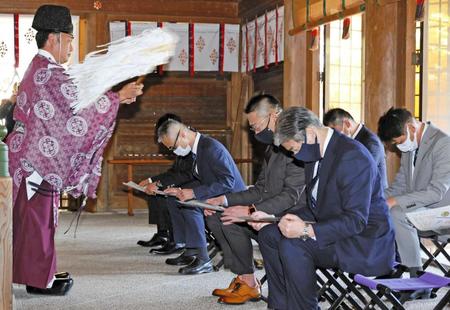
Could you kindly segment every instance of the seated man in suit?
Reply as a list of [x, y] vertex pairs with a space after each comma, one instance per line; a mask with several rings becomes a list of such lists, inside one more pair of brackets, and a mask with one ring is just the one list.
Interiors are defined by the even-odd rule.
[[[359, 143], [321, 124], [317, 116], [304, 107], [291, 107], [280, 114], [276, 125], [275, 143], [292, 152], [295, 158], [305, 162], [307, 207], [283, 216], [279, 224], [253, 223], [254, 229], [260, 229], [258, 238], [260, 249], [264, 259], [269, 287], [269, 307], [277, 309], [318, 309], [316, 277], [315, 268], [329, 268], [336, 267], [346, 272], [375, 276], [387, 274], [391, 271], [394, 261], [394, 232], [385, 200], [380, 176], [373, 158], [365, 147]], [[252, 216], [256, 218], [266, 214], [257, 210]]]
[[231, 193], [207, 200], [211, 204], [227, 206], [221, 217], [217, 214], [211, 215], [214, 211], [205, 211], [207, 223], [219, 242], [224, 253], [224, 258], [233, 273], [237, 275], [232, 281], [229, 287], [225, 289], [215, 289], [212, 294], [219, 297], [219, 303], [236, 304], [242, 304], [252, 299], [260, 298], [260, 287], [254, 273], [252, 239], [258, 239], [255, 231], [245, 223], [238, 223], [237, 217], [250, 215], [253, 208], [270, 214], [279, 215], [299, 202], [304, 185], [304, 169], [296, 164], [286, 151], [273, 145], [273, 136], [276, 121], [282, 110], [280, 102], [273, 96], [266, 94], [253, 96], [247, 105], [245, 111], [250, 128], [254, 132], [256, 140], [267, 145], [263, 166], [255, 185], [242, 192]]
[[361, 123], [357, 123], [353, 118], [349, 112], [339, 108], [335, 108], [330, 110], [324, 115], [323, 122], [325, 126], [328, 126], [347, 136], [352, 138], [364, 145], [369, 151], [373, 157], [377, 165], [382, 181], [383, 190], [388, 187], [386, 168], [385, 150], [383, 145], [377, 136]]
[[[165, 172], [147, 179], [141, 181], [139, 186], [145, 186], [148, 194], [147, 198], [149, 213], [149, 224], [157, 224], [157, 231], [149, 241], [138, 240], [138, 245], [146, 247], [159, 247], [150, 250], [150, 253], [165, 255], [180, 252], [184, 249], [184, 243], [174, 244], [173, 231], [168, 208], [168, 204], [175, 204], [175, 198], [152, 195], [157, 189], [163, 190], [169, 187], [180, 186], [184, 186], [188, 183], [193, 182], [197, 182], [192, 174], [193, 156], [184, 156], [186, 157], [177, 156], [171, 168]], [[158, 119], [155, 129], [155, 136], [158, 129], [166, 120], [171, 119], [181, 122], [180, 118], [174, 114], [167, 113]]]
[[[179, 200], [184, 201], [192, 199], [202, 200], [232, 192], [245, 190], [245, 184], [229, 152], [219, 141], [201, 134], [190, 129], [182, 123], [174, 120], [167, 120], [158, 130], [158, 138], [169, 150], [173, 150], [177, 156], [193, 156], [194, 162], [192, 169], [193, 174], [200, 184], [192, 188], [168, 188], [165, 192], [176, 196]], [[213, 267], [207, 251], [204, 220], [202, 210], [198, 208], [183, 207], [179, 208], [169, 206], [176, 242], [179, 235], [185, 235], [186, 250], [182, 255], [167, 262], [176, 265], [187, 265], [178, 271], [182, 274], [194, 274], [211, 272]]]
[[[397, 246], [402, 263], [410, 268], [410, 272], [413, 277], [422, 269], [419, 241], [417, 231], [406, 219], [406, 213], [423, 208], [433, 208], [450, 204], [450, 137], [430, 123], [421, 122], [415, 119], [407, 109], [391, 109], [379, 119], [378, 128], [378, 135], [383, 142], [394, 145], [402, 152], [400, 168], [393, 182], [385, 192], [391, 215], [395, 226]], [[429, 292], [422, 291], [412, 297], [427, 297]]]

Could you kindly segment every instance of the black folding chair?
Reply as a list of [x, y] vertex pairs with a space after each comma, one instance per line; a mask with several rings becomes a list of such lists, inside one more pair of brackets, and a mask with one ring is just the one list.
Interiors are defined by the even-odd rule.
[[426, 246], [420, 241], [420, 246], [423, 252], [426, 254], [427, 258], [422, 267], [423, 270], [425, 270], [431, 265], [433, 265], [440, 269], [446, 277], [450, 276], [450, 269], [446, 267], [440, 262], [437, 259], [438, 256], [442, 254], [442, 255], [447, 261], [450, 266], [450, 254], [446, 251], [445, 247], [450, 243], [450, 231], [437, 232], [433, 231], [418, 231], [419, 237], [425, 239], [430, 240], [436, 248], [436, 250], [432, 252], [428, 250]]

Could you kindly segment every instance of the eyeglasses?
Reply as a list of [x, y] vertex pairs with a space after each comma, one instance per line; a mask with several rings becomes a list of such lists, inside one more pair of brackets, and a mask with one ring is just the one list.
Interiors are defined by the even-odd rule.
[[265, 120], [266, 119], [267, 119], [268, 117], [269, 121], [266, 126], [267, 127], [270, 121], [270, 116], [267, 116], [265, 117], [258, 122], [257, 122], [253, 124], [249, 124], [249, 126], [250, 130], [254, 132], [260, 129], [261, 125]]
[[175, 140], [173, 146], [169, 147], [168, 146], [168, 150], [172, 151], [173, 150], [176, 148], [176, 144], [179, 137], [179, 135], [181, 130], [180, 128], [178, 132]]

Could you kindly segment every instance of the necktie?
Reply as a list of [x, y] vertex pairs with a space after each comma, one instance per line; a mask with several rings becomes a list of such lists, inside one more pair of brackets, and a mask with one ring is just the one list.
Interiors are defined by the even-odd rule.
[[417, 157], [418, 155], [419, 149], [418, 147], [415, 151], [413, 161], [413, 166], [415, 167]]
[[272, 153], [272, 148], [269, 146], [266, 150], [264, 156], [264, 157], [266, 164], [268, 164]]
[[200, 179], [199, 175], [197, 171], [198, 169], [197, 170], [196, 156], [197, 158], [196, 154], [192, 153], [193, 162], [192, 169], [192, 173], [195, 178]]
[[313, 192], [314, 188], [317, 183], [319, 179], [319, 175], [321, 166], [321, 160], [319, 160], [316, 174], [311, 181], [309, 187], [309, 191], [311, 206], [312, 208], [316, 208], [317, 204], [317, 201], [315, 197], [314, 199]]

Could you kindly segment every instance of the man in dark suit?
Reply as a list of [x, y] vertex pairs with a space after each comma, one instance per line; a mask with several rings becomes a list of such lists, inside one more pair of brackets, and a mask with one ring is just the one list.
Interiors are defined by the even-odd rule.
[[[280, 145], [293, 153], [295, 158], [305, 162], [306, 190], [308, 207], [300, 209], [293, 214], [286, 214], [277, 226], [258, 223], [252, 224], [255, 229], [260, 229], [258, 238], [260, 249], [264, 259], [269, 285], [269, 307], [277, 309], [318, 309], [315, 271], [317, 267], [328, 268], [337, 267], [346, 272], [375, 276], [386, 274], [390, 272], [394, 262], [394, 232], [384, 197], [380, 176], [372, 156], [361, 144], [321, 124], [318, 118], [308, 109], [301, 107], [292, 107], [281, 113], [276, 126], [275, 144]], [[265, 214], [259, 211], [251, 215], [257, 218]]]
[[361, 123], [357, 123], [349, 112], [340, 108], [335, 108], [329, 110], [324, 116], [323, 121], [324, 125], [328, 126], [345, 135], [356, 140], [364, 145], [369, 151], [373, 157], [377, 165], [382, 181], [383, 190], [388, 187], [386, 168], [385, 150], [383, 145], [377, 136]]
[[[165, 192], [176, 196], [179, 200], [184, 201], [192, 199], [202, 200], [232, 192], [245, 190], [245, 185], [232, 157], [227, 150], [219, 141], [201, 134], [190, 129], [182, 123], [172, 120], [168, 120], [158, 129], [158, 138], [169, 150], [173, 150], [176, 155], [181, 156], [191, 155], [194, 159], [192, 170], [194, 176], [200, 184], [191, 188], [168, 188]], [[174, 229], [174, 237], [177, 241], [178, 229], [185, 233], [186, 250], [182, 255], [167, 262], [176, 265], [187, 265], [178, 271], [182, 274], [195, 274], [213, 271], [212, 263], [208, 255], [203, 214], [202, 210], [198, 208], [181, 207], [169, 208]]]
[[304, 186], [304, 170], [286, 151], [273, 145], [273, 135], [277, 118], [282, 111], [280, 102], [273, 96], [266, 94], [253, 96], [247, 105], [245, 111], [251, 131], [255, 133], [255, 139], [267, 146], [261, 172], [254, 186], [250, 187], [244, 191], [224, 195], [207, 200], [211, 204], [227, 206], [222, 216], [205, 211], [208, 225], [218, 240], [224, 253], [224, 260], [232, 272], [238, 276], [232, 280], [229, 287], [225, 289], [215, 289], [212, 295], [219, 296], [219, 303], [236, 304], [242, 304], [252, 299], [260, 298], [260, 286], [254, 274], [253, 253], [252, 239], [257, 239], [257, 232], [245, 223], [239, 223], [238, 217], [247, 216], [254, 210], [259, 210], [270, 214], [279, 215], [297, 204]]
[[[139, 186], [145, 186], [148, 194], [147, 198], [149, 213], [149, 224], [157, 224], [157, 231], [150, 240], [146, 241], [140, 240], [137, 244], [146, 247], [161, 247], [150, 250], [150, 253], [166, 255], [182, 251], [184, 248], [184, 243], [174, 243], [173, 234], [168, 205], [176, 203], [174, 197], [165, 197], [153, 195], [156, 189], [163, 190], [169, 187], [174, 187], [185, 186], [189, 183], [193, 182], [197, 182], [192, 174], [193, 156], [184, 156], [186, 157], [177, 156], [172, 167], [165, 172], [147, 179], [141, 181]], [[180, 118], [174, 114], [167, 113], [158, 119], [155, 128], [155, 136], [158, 129], [166, 120], [171, 119], [181, 122]]]

